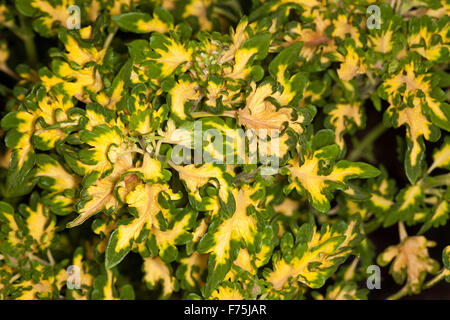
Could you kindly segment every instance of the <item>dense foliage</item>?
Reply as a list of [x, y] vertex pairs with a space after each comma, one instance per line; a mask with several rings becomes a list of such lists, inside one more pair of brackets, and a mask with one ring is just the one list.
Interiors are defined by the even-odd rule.
[[[124, 299], [177, 298], [200, 299], [368, 299], [372, 293], [366, 286], [369, 265], [387, 266], [399, 289], [390, 299], [417, 294], [441, 281], [450, 281], [450, 243], [438, 243], [442, 256], [431, 257], [428, 248], [436, 245], [428, 236], [449, 222], [450, 183], [450, 77], [448, 73], [450, 34], [450, 4], [445, 0], [389, 1], [287, 0], [253, 1], [221, 0], [0, 0], [0, 102], [2, 135], [0, 225], [0, 299]], [[375, 248], [372, 237], [382, 235], [393, 226], [398, 228], [398, 241]], [[203, 161], [178, 163], [172, 160], [183, 151], [188, 161], [202, 153]], [[276, 168], [259, 155], [253, 164], [248, 158], [264, 149]], [[377, 141], [383, 135], [396, 152], [386, 152]], [[249, 155], [243, 157], [239, 151], [242, 144]], [[211, 130], [225, 137], [219, 141]], [[254, 141], [258, 150], [249, 150]]]

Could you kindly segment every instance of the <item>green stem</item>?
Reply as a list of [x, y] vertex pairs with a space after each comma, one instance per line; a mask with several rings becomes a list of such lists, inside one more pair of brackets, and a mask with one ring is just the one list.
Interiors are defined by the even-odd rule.
[[369, 133], [356, 148], [352, 150], [348, 157], [348, 160], [353, 161], [359, 159], [366, 149], [369, 146], [381, 136], [384, 132], [388, 130], [389, 129], [383, 125], [385, 124], [381, 123], [380, 122], [377, 126], [372, 129]]
[[210, 117], [214, 115], [212, 114], [207, 112], [203, 112], [199, 111], [200, 112], [192, 112], [191, 115], [193, 118]]
[[450, 173], [432, 177], [430, 176], [426, 177], [423, 181], [423, 185], [424, 189], [428, 189], [433, 188], [439, 186], [449, 186], [450, 184]]
[[109, 34], [106, 39], [103, 47], [105, 50], [106, 51], [109, 47], [114, 37], [118, 30], [118, 27], [115, 27], [113, 31], [110, 33]]
[[23, 34], [22, 36], [21, 32], [17, 26], [13, 25], [5, 25], [14, 35], [21, 39], [23, 38]]
[[397, 300], [407, 295], [407, 293], [406, 286], [401, 289], [401, 290], [394, 294], [388, 297], [387, 300]]
[[28, 60], [31, 65], [34, 66], [37, 64], [38, 60], [37, 52], [36, 47], [34, 41], [34, 34], [31, 28], [27, 23], [24, 17], [20, 14], [19, 13], [19, 17], [21, 30], [20, 38], [23, 40]]
[[425, 289], [427, 289], [433, 286], [437, 283], [439, 282], [447, 276], [450, 272], [448, 269], [445, 269], [443, 270], [433, 278], [429, 281], [425, 283], [424, 288]]
[[27, 55], [29, 63], [33, 66], [34, 66], [37, 64], [38, 60], [37, 53], [33, 37], [30, 37], [28, 36], [23, 39], [24, 40], [25, 48]]
[[199, 112], [192, 112], [191, 115], [193, 118], [210, 117], [218, 117], [223, 116], [235, 118], [237, 114], [236, 111], [225, 111], [221, 114], [214, 114], [207, 112], [201, 111], [197, 111]]

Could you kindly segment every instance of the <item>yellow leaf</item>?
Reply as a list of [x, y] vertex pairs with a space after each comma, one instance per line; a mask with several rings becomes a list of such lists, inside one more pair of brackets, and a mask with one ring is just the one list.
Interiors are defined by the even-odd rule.
[[38, 250], [44, 250], [49, 247], [53, 238], [55, 234], [55, 230], [56, 220], [50, 220], [47, 213], [45, 212], [44, 207], [41, 203], [38, 203], [36, 209], [33, 209], [29, 207], [26, 207], [26, 211], [27, 215], [26, 221], [27, 227], [32, 238], [36, 241], [38, 245], [33, 246]]
[[256, 83], [251, 84], [252, 91], [247, 98], [245, 108], [237, 110], [238, 121], [240, 125], [244, 125], [246, 128], [256, 130], [256, 134], [258, 134], [260, 129], [266, 129], [270, 135], [271, 130], [278, 130], [280, 133], [283, 128], [285, 123], [289, 123], [289, 126], [300, 133], [303, 131], [300, 125], [302, 119], [293, 120], [291, 114], [293, 109], [287, 108], [281, 108], [278, 110], [271, 102], [264, 100], [273, 94], [273, 89], [271, 84], [267, 83], [256, 88]]
[[[307, 248], [301, 257], [294, 256], [291, 262], [282, 259], [275, 263], [273, 270], [267, 277], [267, 281], [271, 282], [274, 290], [280, 290], [287, 284], [289, 279], [297, 280], [313, 288], [320, 287], [325, 280], [322, 274], [328, 268], [335, 266], [334, 258], [345, 257], [353, 250], [348, 245], [357, 235], [354, 231], [355, 221], [351, 221], [344, 233], [335, 232], [328, 225], [325, 232], [317, 232], [315, 225], [311, 239], [307, 244]], [[320, 266], [316, 269], [312, 269], [308, 266], [312, 263], [316, 263]], [[341, 239], [344, 235], [344, 240]]]
[[209, 299], [228, 300], [244, 300], [244, 298], [241, 293], [237, 289], [232, 287], [233, 286], [220, 285], [211, 295]]
[[362, 125], [362, 117], [363, 115], [360, 103], [352, 103], [354, 104], [346, 103], [336, 104], [336, 106], [329, 112], [330, 118], [330, 123], [335, 129], [335, 134], [336, 144], [338, 144], [342, 151], [344, 147], [344, 140], [343, 136], [348, 130], [350, 121], [354, 122], [358, 128]]
[[353, 79], [356, 75], [360, 74], [364, 74], [366, 71], [366, 66], [364, 62], [360, 57], [353, 46], [346, 46], [347, 52], [346, 56], [340, 56], [340, 60], [342, 63], [340, 67], [337, 71], [339, 78], [344, 81], [349, 81]]
[[113, 170], [111, 174], [105, 178], [99, 179], [86, 189], [87, 202], [83, 204], [82, 208], [79, 211], [79, 216], [67, 225], [67, 227], [74, 227], [80, 224], [93, 215], [104, 209], [115, 208], [118, 206], [118, 202], [113, 193], [116, 183], [122, 174], [132, 167], [132, 159], [130, 153], [126, 153], [119, 157], [116, 162]]
[[170, 164], [179, 174], [180, 179], [184, 181], [189, 192], [193, 194], [197, 201], [201, 201], [199, 189], [207, 183], [211, 183], [218, 188], [219, 196], [226, 204], [228, 202], [229, 196], [228, 188], [229, 184], [224, 177], [224, 172], [217, 166], [211, 163], [206, 163], [198, 167], [194, 164], [183, 166], [179, 166], [174, 164]]
[[392, 264], [390, 268], [390, 273], [394, 276], [394, 280], [399, 283], [403, 283], [406, 277], [405, 289], [409, 294], [414, 293], [419, 293], [427, 273], [434, 273], [439, 270], [439, 265], [436, 261], [429, 257], [427, 248], [435, 245], [433, 241], [428, 241], [424, 236], [413, 236], [411, 237], [407, 237], [398, 245], [391, 246], [387, 248], [380, 255], [377, 260], [380, 265], [384, 266], [393, 260]]
[[158, 282], [162, 282], [162, 297], [168, 297], [173, 293], [175, 284], [175, 280], [172, 275], [172, 271], [168, 267], [158, 256], [154, 258], [145, 258], [143, 266], [144, 276], [143, 280], [151, 286], [156, 286]]

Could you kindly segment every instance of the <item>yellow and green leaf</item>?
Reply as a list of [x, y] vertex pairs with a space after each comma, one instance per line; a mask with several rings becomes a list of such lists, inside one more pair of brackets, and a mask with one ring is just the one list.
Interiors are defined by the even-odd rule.
[[403, 290], [405, 290], [407, 294], [416, 294], [420, 292], [427, 273], [436, 273], [439, 269], [439, 263], [430, 257], [429, 258], [428, 247], [435, 246], [434, 242], [428, 240], [422, 236], [412, 236], [404, 239], [400, 244], [388, 247], [377, 257], [377, 263], [384, 266], [392, 262], [390, 269], [390, 273], [398, 284], [404, 284]]
[[[345, 160], [341, 160], [333, 165], [329, 162], [334, 160], [339, 154], [339, 147], [336, 145], [329, 145], [316, 150], [305, 157], [304, 163], [300, 164], [298, 158], [292, 159], [286, 169], [290, 182], [290, 184], [285, 191], [289, 192], [294, 188], [302, 194], [306, 194], [312, 206], [323, 213], [330, 209], [330, 204], [328, 198], [333, 190], [343, 190], [348, 189], [347, 180], [358, 178], [371, 178], [379, 175], [380, 171], [372, 166], [365, 163], [357, 162], [352, 162]], [[322, 167], [324, 162], [333, 167], [327, 170]]]
[[233, 193], [236, 203], [236, 207], [234, 212], [231, 216], [223, 217], [216, 217], [211, 223], [206, 234], [201, 239], [198, 246], [199, 253], [210, 253], [208, 265], [208, 277], [205, 289], [205, 296], [209, 296], [219, 283], [223, 280], [230, 269], [232, 263], [237, 257], [241, 246], [248, 249], [253, 255], [256, 251], [256, 245], [258, 229], [257, 224], [258, 218], [255, 211], [258, 206], [258, 200], [254, 198], [255, 194], [258, 190], [250, 186], [243, 186], [240, 190], [233, 189]]
[[309, 224], [305, 224], [301, 226], [297, 236], [298, 242], [295, 247], [291, 249], [292, 253], [274, 262], [273, 270], [266, 275], [266, 279], [271, 285], [272, 290], [278, 291], [289, 285], [290, 281], [294, 282], [298, 281], [312, 288], [320, 288], [353, 251], [353, 246], [357, 240], [357, 223], [354, 221], [347, 225], [344, 223], [331, 226], [323, 226], [320, 231], [316, 231], [316, 226]]

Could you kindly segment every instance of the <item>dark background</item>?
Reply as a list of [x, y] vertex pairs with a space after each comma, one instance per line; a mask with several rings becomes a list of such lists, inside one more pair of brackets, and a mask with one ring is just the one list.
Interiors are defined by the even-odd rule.
[[[405, 174], [402, 161], [398, 160], [398, 147], [396, 139], [397, 134], [403, 138], [405, 134], [405, 128], [387, 130], [375, 143], [373, 148], [376, 161], [375, 165], [384, 165], [388, 171], [390, 176], [396, 180], [399, 189], [408, 184]], [[450, 222], [444, 226], [437, 228], [432, 228], [426, 232], [427, 239], [438, 243], [435, 247], [429, 249], [430, 256], [436, 260], [442, 265], [442, 251], [445, 246], [450, 244]], [[375, 245], [377, 254], [381, 253], [385, 248], [399, 242], [397, 226], [395, 225], [389, 228], [380, 229], [372, 233], [369, 237]], [[369, 299], [384, 299], [399, 290], [402, 286], [395, 283], [388, 273], [389, 267], [381, 268], [382, 273], [381, 290], [370, 290]], [[417, 300], [444, 299], [450, 299], [450, 285], [442, 280], [439, 284], [416, 295], [404, 297], [403, 299]], [[7, 63], [13, 67], [22, 61], [26, 61], [25, 51], [22, 42], [13, 37], [8, 36], [7, 32], [4, 28], [0, 33], [0, 39], [8, 37], [9, 40], [8, 44], [12, 53]], [[382, 121], [382, 112], [378, 112], [369, 104], [365, 109], [367, 116], [367, 124], [365, 129], [356, 133], [356, 137], [362, 139], [374, 126]], [[50, 61], [47, 52], [48, 48], [57, 46], [57, 41], [36, 35], [35, 39], [41, 64], [45, 65]], [[130, 269], [133, 278], [141, 278], [142, 274], [138, 257], [131, 253], [128, 257], [129, 262], [125, 268]], [[440, 145], [446, 132], [441, 130], [442, 137], [438, 142], [434, 143], [425, 142], [427, 149], [427, 162], [431, 164], [431, 152], [434, 147]], [[10, 88], [15, 84], [13, 80], [0, 71], [0, 84]], [[248, 15], [251, 7], [251, 1], [241, 0], [244, 14]], [[6, 99], [0, 95], [0, 118], [6, 113], [5, 106]], [[408, 234], [412, 235], [416, 234], [421, 226], [407, 227]], [[351, 141], [347, 137], [346, 142], [349, 147], [348, 152], [351, 152]], [[0, 144], [4, 149], [4, 142], [2, 137]], [[16, 39], [16, 43], [11, 40]]]

